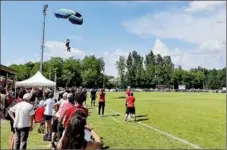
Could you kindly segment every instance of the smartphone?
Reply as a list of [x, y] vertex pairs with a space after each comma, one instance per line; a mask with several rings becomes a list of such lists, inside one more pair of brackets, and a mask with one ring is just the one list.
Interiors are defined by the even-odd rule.
[[91, 132], [86, 129], [85, 130], [85, 140], [88, 141], [92, 141], [91, 134]]

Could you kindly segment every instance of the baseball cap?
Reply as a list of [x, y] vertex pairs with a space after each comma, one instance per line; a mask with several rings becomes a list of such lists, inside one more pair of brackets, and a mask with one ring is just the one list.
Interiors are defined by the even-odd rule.
[[39, 103], [40, 106], [44, 106], [44, 100], [41, 100]]
[[23, 100], [30, 100], [32, 96], [32, 94], [30, 93], [26, 93], [25, 95], [24, 93]]

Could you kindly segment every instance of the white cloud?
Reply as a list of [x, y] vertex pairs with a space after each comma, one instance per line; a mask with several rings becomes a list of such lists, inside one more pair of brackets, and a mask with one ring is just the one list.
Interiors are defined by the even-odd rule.
[[171, 39], [180, 40], [191, 43], [192, 43], [198, 46], [193, 50], [186, 47], [182, 49], [178, 49], [176, 44], [175, 49], [169, 49], [164, 43], [157, 39], [153, 48], [154, 53], [158, 53], [162, 55], [171, 55], [174, 63], [177, 65], [180, 65], [187, 69], [200, 66], [208, 68], [221, 68], [225, 66], [226, 46], [226, 8], [222, 5], [219, 3], [214, 3], [204, 4], [195, 2], [191, 2], [189, 6], [186, 10], [192, 12], [193, 9], [197, 11], [203, 11], [208, 10], [212, 8], [213, 13], [208, 15], [200, 14], [195, 15], [189, 12], [187, 12], [182, 8], [174, 11], [164, 12], [160, 12], [148, 14], [135, 19], [122, 21], [122, 26], [130, 33], [135, 34], [143, 38], [148, 38], [155, 37], [161, 39]]
[[[221, 43], [221, 45], [219, 42], [213, 43], [207, 43], [202, 46], [201, 47], [194, 50], [182, 50], [175, 48], [176, 49], [171, 49], [166, 46], [163, 42], [158, 39], [157, 39], [153, 48], [152, 49], [154, 54], [159, 54], [163, 56], [170, 55], [174, 64], [177, 66], [181, 65], [183, 67], [181, 68], [187, 69], [196, 68], [199, 66], [204, 67], [210, 69], [215, 68], [219, 69], [225, 67], [226, 65], [224, 60], [225, 60], [226, 53], [225, 48], [226, 50], [226, 46]], [[211, 46], [211, 51], [207, 52], [207, 48], [205, 47], [208, 47]]]
[[194, 13], [198, 12], [211, 11], [209, 12], [214, 11], [220, 7], [225, 6], [226, 4], [226, 2], [224, 1], [192, 1], [194, 2], [190, 2], [188, 6], [185, 9], [186, 12], [190, 12]]
[[127, 52], [126, 52], [119, 50], [115, 50], [117, 51], [109, 52], [104, 52], [105, 69], [105, 73], [109, 75], [115, 76], [119, 76], [118, 75], [116, 67], [116, 62], [119, 58], [121, 56], [127, 57], [129, 53]]
[[212, 40], [226, 41], [226, 22], [218, 23], [218, 21], [224, 21], [226, 17], [226, 9], [222, 9], [209, 16], [203, 16], [205, 17], [198, 16], [194, 16], [190, 14], [183, 12], [159, 12], [145, 15], [139, 18], [131, 20], [127, 20], [122, 22], [122, 26], [129, 32], [137, 35], [144, 38], [156, 37], [163, 38], [171, 38], [178, 39], [198, 44], [202, 44], [204, 42]]
[[17, 57], [16, 59], [12, 59], [8, 60], [5, 64], [6, 66], [10, 66], [12, 64], [24, 64], [30, 61], [35, 62], [39, 62], [40, 61], [40, 57], [37, 53], [33, 53], [35, 54], [34, 57], [30, 58], [24, 57]]
[[162, 42], [158, 39], [155, 41], [154, 48], [153, 46], [152, 50], [155, 55], [159, 54], [163, 56], [169, 55], [169, 50], [167, 46]]
[[26, 59], [21, 57], [21, 58], [16, 59], [12, 59], [12, 60], [6, 62], [5, 64], [6, 66], [10, 66], [12, 64], [23, 64], [27, 62]]
[[66, 43], [54, 41], [47, 41], [45, 45], [45, 49], [44, 54], [45, 59], [49, 59], [51, 57], [59, 57], [66, 58], [73, 57], [79, 59], [83, 59], [85, 56], [86, 55], [85, 52], [79, 49], [75, 48], [71, 48], [71, 52], [67, 52], [65, 44]]
[[207, 41], [203, 43], [200, 45], [200, 49], [205, 52], [205, 51], [210, 52], [225, 51], [226, 47], [226, 43], [225, 41], [221, 41], [215, 40], [213, 41]]

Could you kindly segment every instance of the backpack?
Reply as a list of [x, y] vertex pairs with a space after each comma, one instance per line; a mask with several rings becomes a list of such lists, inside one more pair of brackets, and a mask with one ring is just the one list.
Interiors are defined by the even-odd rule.
[[12, 121], [12, 119], [9, 114], [9, 112], [8, 112], [11, 107], [15, 106], [18, 102], [15, 100], [14, 100], [8, 105], [10, 106], [6, 107], [4, 116], [6, 120]]
[[43, 139], [43, 141], [51, 141], [51, 133], [46, 133], [48, 134], [44, 134]]

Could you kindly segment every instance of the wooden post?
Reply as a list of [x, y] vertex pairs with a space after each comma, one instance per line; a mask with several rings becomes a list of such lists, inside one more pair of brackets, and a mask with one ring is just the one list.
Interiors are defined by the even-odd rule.
[[57, 78], [56, 71], [55, 72], [55, 81], [56, 85], [54, 89], [54, 93], [56, 93], [57, 82]]

